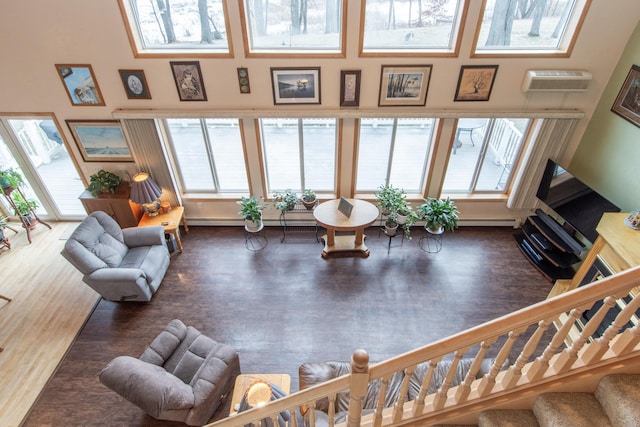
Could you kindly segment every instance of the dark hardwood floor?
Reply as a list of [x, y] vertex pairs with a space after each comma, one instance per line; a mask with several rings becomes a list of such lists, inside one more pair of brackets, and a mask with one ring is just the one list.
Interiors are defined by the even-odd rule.
[[[119, 355], [138, 356], [171, 319], [179, 318], [216, 340], [234, 346], [239, 353], [242, 373], [284, 373], [292, 375], [292, 391], [298, 391], [298, 366], [305, 361], [348, 360], [356, 348], [368, 350], [372, 361], [383, 360], [545, 299], [552, 286], [520, 253], [512, 237], [513, 229], [494, 227], [464, 227], [444, 235], [441, 253], [424, 253], [418, 245], [423, 229], [415, 228], [411, 242], [395, 236], [387, 253], [388, 238], [376, 228], [368, 229], [366, 244], [372, 250], [369, 258], [340, 258], [325, 260], [321, 258], [322, 245], [316, 242], [313, 233], [290, 235], [280, 244], [280, 228], [267, 228], [268, 245], [263, 251], [255, 253], [245, 250], [244, 229], [237, 227], [191, 227], [189, 234], [183, 234], [184, 253], [173, 255], [165, 281], [150, 303], [128, 303], [100, 302], [23, 425], [28, 426], [151, 426], [184, 424], [154, 420], [98, 382], [98, 373], [113, 358]], [[219, 419], [229, 413], [228, 398], [212, 419]]]

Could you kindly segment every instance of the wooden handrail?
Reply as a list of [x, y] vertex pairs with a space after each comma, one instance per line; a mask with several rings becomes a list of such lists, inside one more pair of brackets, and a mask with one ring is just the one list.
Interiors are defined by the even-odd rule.
[[[640, 304], [640, 296], [635, 296], [628, 309], [624, 310], [607, 330], [604, 337], [587, 343], [596, 324], [591, 324], [575, 346], [563, 348], [565, 338], [575, 319], [586, 307], [590, 307], [597, 301], [606, 300], [610, 305], [611, 299], [627, 294], [640, 284], [640, 265], [517, 311], [467, 330], [368, 367], [368, 381], [389, 379], [395, 372], [404, 371], [409, 375], [418, 364], [429, 361], [436, 362], [448, 355], [454, 355], [457, 361], [473, 346], [481, 347], [461, 387], [455, 387], [455, 393], [448, 393], [456, 363], [449, 369], [439, 392], [425, 397], [424, 389], [430, 384], [423, 384], [418, 400], [405, 403], [402, 399], [395, 408], [378, 409], [375, 415], [376, 425], [390, 425], [422, 416], [427, 412], [453, 407], [457, 404], [468, 404], [475, 399], [486, 399], [493, 391], [494, 386], [500, 381], [498, 389], [500, 393], [556, 375], [568, 372], [574, 364], [582, 369], [590, 364], [597, 364], [605, 353], [613, 351], [615, 355], [639, 351], [640, 328], [637, 326], [620, 333], [619, 328]], [[346, 375], [293, 394], [258, 408], [221, 420], [209, 425], [219, 427], [245, 425], [287, 410], [293, 411], [302, 404], [312, 405], [315, 401], [350, 389], [352, 375]], [[544, 331], [563, 314], [572, 311], [567, 321], [572, 323], [561, 325], [544, 352], [532, 362], [527, 361], [537, 346]], [[507, 337], [490, 372], [481, 379], [472, 381], [479, 368], [480, 360], [489, 347], [501, 337]], [[509, 350], [520, 334], [533, 325], [537, 328], [527, 342], [515, 363], [498, 375]], [[586, 348], [587, 359], [578, 357], [578, 351]], [[350, 412], [348, 420], [359, 419], [359, 414]], [[375, 416], [367, 416], [362, 419], [372, 420]]]

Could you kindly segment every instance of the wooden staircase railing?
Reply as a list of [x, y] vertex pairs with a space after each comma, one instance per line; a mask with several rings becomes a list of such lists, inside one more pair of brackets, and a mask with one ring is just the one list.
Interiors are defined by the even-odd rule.
[[[640, 357], [640, 325], [631, 322], [640, 307], [640, 296], [633, 290], [640, 285], [640, 266], [638, 266], [525, 308], [486, 323], [371, 366], [365, 350], [356, 351], [352, 357], [351, 373], [239, 414], [210, 424], [216, 427], [256, 425], [264, 418], [275, 420], [280, 411], [290, 411], [293, 415], [302, 404], [312, 408], [318, 399], [329, 398], [329, 415], [335, 414], [335, 400], [338, 392], [350, 391], [349, 414], [345, 426], [387, 426], [420, 423], [442, 422], [448, 417], [460, 416], [461, 411], [499, 400], [510, 394], [539, 388], [545, 384], [602, 366], [610, 362]], [[383, 406], [386, 386], [392, 374], [404, 370], [404, 378], [396, 404], [388, 409]], [[360, 404], [367, 391], [368, 384], [377, 380], [382, 380], [378, 403], [373, 414], [361, 416], [362, 408]], [[428, 362], [428, 368], [417, 399], [406, 401], [410, 378], [417, 365]], [[428, 394], [427, 390], [437, 366], [443, 359], [451, 362], [444, 380], [435, 393]], [[570, 332], [575, 334], [576, 320], [599, 300], [602, 305], [579, 333], [578, 339], [567, 339]], [[453, 386], [453, 380], [459, 361], [464, 357], [474, 359], [462, 383]], [[617, 300], [626, 297], [626, 306], [611, 321], [607, 315]], [[488, 357], [494, 358], [490, 372], [476, 379], [482, 360]], [[607, 328], [600, 337], [594, 332], [602, 325]], [[294, 415], [288, 425], [295, 427], [299, 424]], [[311, 416], [308, 424], [315, 425]], [[334, 416], [329, 416], [331, 426]]]

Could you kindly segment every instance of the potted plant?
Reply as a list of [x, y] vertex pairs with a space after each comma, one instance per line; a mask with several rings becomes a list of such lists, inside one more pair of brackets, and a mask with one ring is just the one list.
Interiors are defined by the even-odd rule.
[[390, 237], [395, 236], [397, 232], [398, 224], [397, 212], [395, 211], [391, 211], [387, 217], [385, 221], [385, 234]]
[[90, 181], [89, 185], [86, 189], [95, 197], [99, 195], [97, 194], [110, 192], [111, 194], [115, 194], [116, 188], [122, 183], [122, 179], [117, 175], [113, 173], [101, 169], [97, 173], [90, 176]]
[[400, 205], [405, 202], [406, 195], [403, 189], [395, 188], [391, 185], [382, 185], [374, 194], [378, 201], [378, 205], [379, 205], [383, 215], [388, 215], [392, 211], [397, 211]]
[[298, 196], [290, 189], [288, 189], [283, 192], [274, 193], [275, 207], [280, 210], [282, 214], [293, 209], [298, 201]]
[[316, 194], [314, 190], [310, 189], [305, 189], [303, 192], [302, 196], [302, 200], [303, 204], [307, 210], [311, 210], [314, 206], [316, 202]]
[[0, 246], [8, 241], [4, 233], [4, 230], [7, 225], [8, 221], [8, 216], [6, 215], [0, 215]]
[[10, 168], [0, 171], [0, 186], [3, 189], [8, 188], [12, 188], [14, 189], [23, 184], [24, 182], [22, 175], [18, 171], [13, 168]]
[[245, 221], [245, 226], [247, 231], [254, 232], [259, 231], [262, 227], [262, 210], [264, 209], [264, 205], [260, 204], [257, 199], [253, 196], [247, 198], [243, 196], [240, 201], [235, 202], [240, 205], [242, 209], [237, 213], [242, 216]]
[[402, 228], [404, 232], [405, 237], [409, 240], [411, 239], [411, 228], [419, 219], [418, 214], [412, 209], [410, 205], [406, 205], [409, 207], [403, 210], [401, 209], [398, 214], [399, 218], [401, 214], [406, 218], [401, 223], [399, 219], [399, 224]]
[[430, 198], [424, 199], [424, 203], [418, 207], [418, 211], [421, 218], [425, 220], [425, 229], [435, 234], [439, 234], [446, 230], [453, 231], [458, 225], [459, 212], [454, 202], [449, 198], [443, 199]]
[[32, 210], [37, 208], [38, 204], [35, 200], [31, 199], [24, 199], [20, 192], [13, 192], [11, 196], [15, 205], [14, 211], [15, 215], [19, 216], [23, 219], [25, 224], [31, 229], [35, 228], [37, 222], [33, 220], [32, 214]]

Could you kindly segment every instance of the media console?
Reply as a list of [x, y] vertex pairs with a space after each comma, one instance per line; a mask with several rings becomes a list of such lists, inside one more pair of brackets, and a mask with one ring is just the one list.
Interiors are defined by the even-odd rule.
[[521, 228], [521, 232], [513, 235], [520, 249], [529, 260], [549, 281], [554, 282], [558, 279], [571, 279], [576, 271], [571, 267], [582, 260], [577, 256], [584, 250], [584, 246], [568, 232], [553, 218], [538, 208], [535, 215], [529, 216]]

